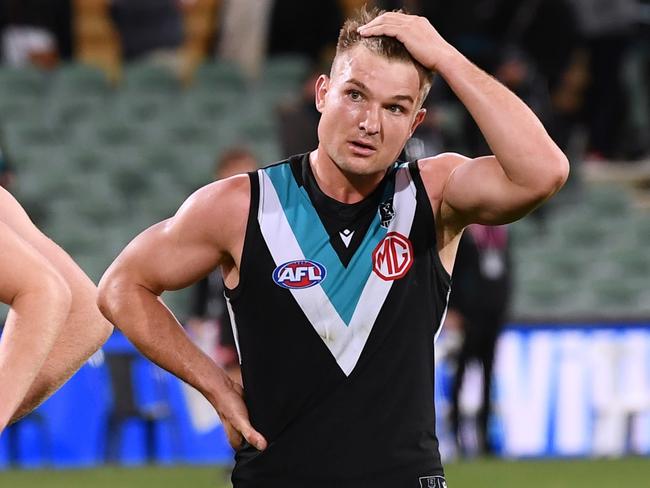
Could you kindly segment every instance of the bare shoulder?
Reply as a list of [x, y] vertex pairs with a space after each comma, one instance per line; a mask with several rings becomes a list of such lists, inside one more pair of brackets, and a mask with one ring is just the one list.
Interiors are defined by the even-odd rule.
[[450, 176], [457, 167], [466, 162], [469, 158], [457, 153], [442, 153], [432, 157], [425, 158], [418, 160], [418, 167], [425, 187], [436, 214], [439, 208], [445, 186]]
[[208, 240], [218, 240], [222, 249], [231, 249], [238, 239], [244, 235], [250, 206], [250, 181], [247, 173], [230, 177], [207, 185], [194, 192], [183, 204], [174, 217], [168, 221], [171, 225], [193, 233], [203, 234]]

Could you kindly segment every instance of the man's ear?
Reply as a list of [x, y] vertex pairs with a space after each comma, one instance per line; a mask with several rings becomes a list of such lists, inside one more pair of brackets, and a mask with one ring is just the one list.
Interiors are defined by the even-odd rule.
[[427, 112], [425, 108], [421, 108], [417, 112], [413, 123], [410, 132], [410, 136], [412, 136], [416, 129], [423, 121], [425, 117]]
[[315, 104], [318, 111], [322, 113], [325, 105], [325, 98], [328, 91], [329, 87], [330, 78], [325, 74], [321, 74], [318, 78], [316, 82], [315, 97]]

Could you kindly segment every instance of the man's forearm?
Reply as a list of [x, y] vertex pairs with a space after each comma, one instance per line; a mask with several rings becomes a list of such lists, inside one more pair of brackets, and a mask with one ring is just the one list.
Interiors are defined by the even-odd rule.
[[197, 389], [214, 405], [219, 392], [229, 380], [226, 374], [204, 353], [193, 343], [172, 313], [154, 293], [142, 287], [135, 285], [117, 287], [110, 284], [100, 284], [99, 305], [106, 318], [122, 331], [141, 353], [158, 365]]
[[16, 410], [36, 378], [54, 343], [58, 333], [67, 317], [70, 305], [70, 297], [68, 289], [59, 289], [57, 284], [49, 288], [46, 284], [42, 290], [25, 293], [14, 300], [4, 328], [0, 342], [0, 433], [12, 420]]
[[507, 88], [468, 60], [454, 48], [449, 46], [447, 53], [436, 66], [439, 72], [473, 117], [509, 179], [519, 185], [526, 187], [544, 183], [544, 175], [553, 180], [557, 172], [562, 173], [568, 170], [565, 156], [550, 137], [537, 117], [526, 104]]

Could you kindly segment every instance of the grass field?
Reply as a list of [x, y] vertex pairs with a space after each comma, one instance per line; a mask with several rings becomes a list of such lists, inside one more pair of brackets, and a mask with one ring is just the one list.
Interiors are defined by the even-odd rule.
[[[630, 458], [621, 460], [522, 461], [480, 460], [449, 464], [446, 469], [449, 488], [586, 488], [603, 487], [650, 488], [650, 458]], [[147, 468], [103, 468], [87, 470], [53, 471], [40, 470], [26, 471], [0, 471], [0, 487], [5, 488], [146, 488], [150, 487], [163, 488], [226, 488], [231, 486], [228, 480], [228, 473], [221, 468], [199, 467], [151, 467]]]

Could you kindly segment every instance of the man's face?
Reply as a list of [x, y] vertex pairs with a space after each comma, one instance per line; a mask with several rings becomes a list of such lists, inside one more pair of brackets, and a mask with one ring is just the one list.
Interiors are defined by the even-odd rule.
[[362, 45], [358, 45], [337, 56], [330, 78], [324, 75], [319, 78], [316, 88], [316, 105], [321, 115], [318, 131], [320, 144], [332, 161], [344, 172], [356, 175], [368, 175], [382, 173], [396, 160], [408, 139], [424, 117], [426, 111], [419, 108], [420, 81], [416, 67], [408, 62], [389, 60], [372, 52]]

